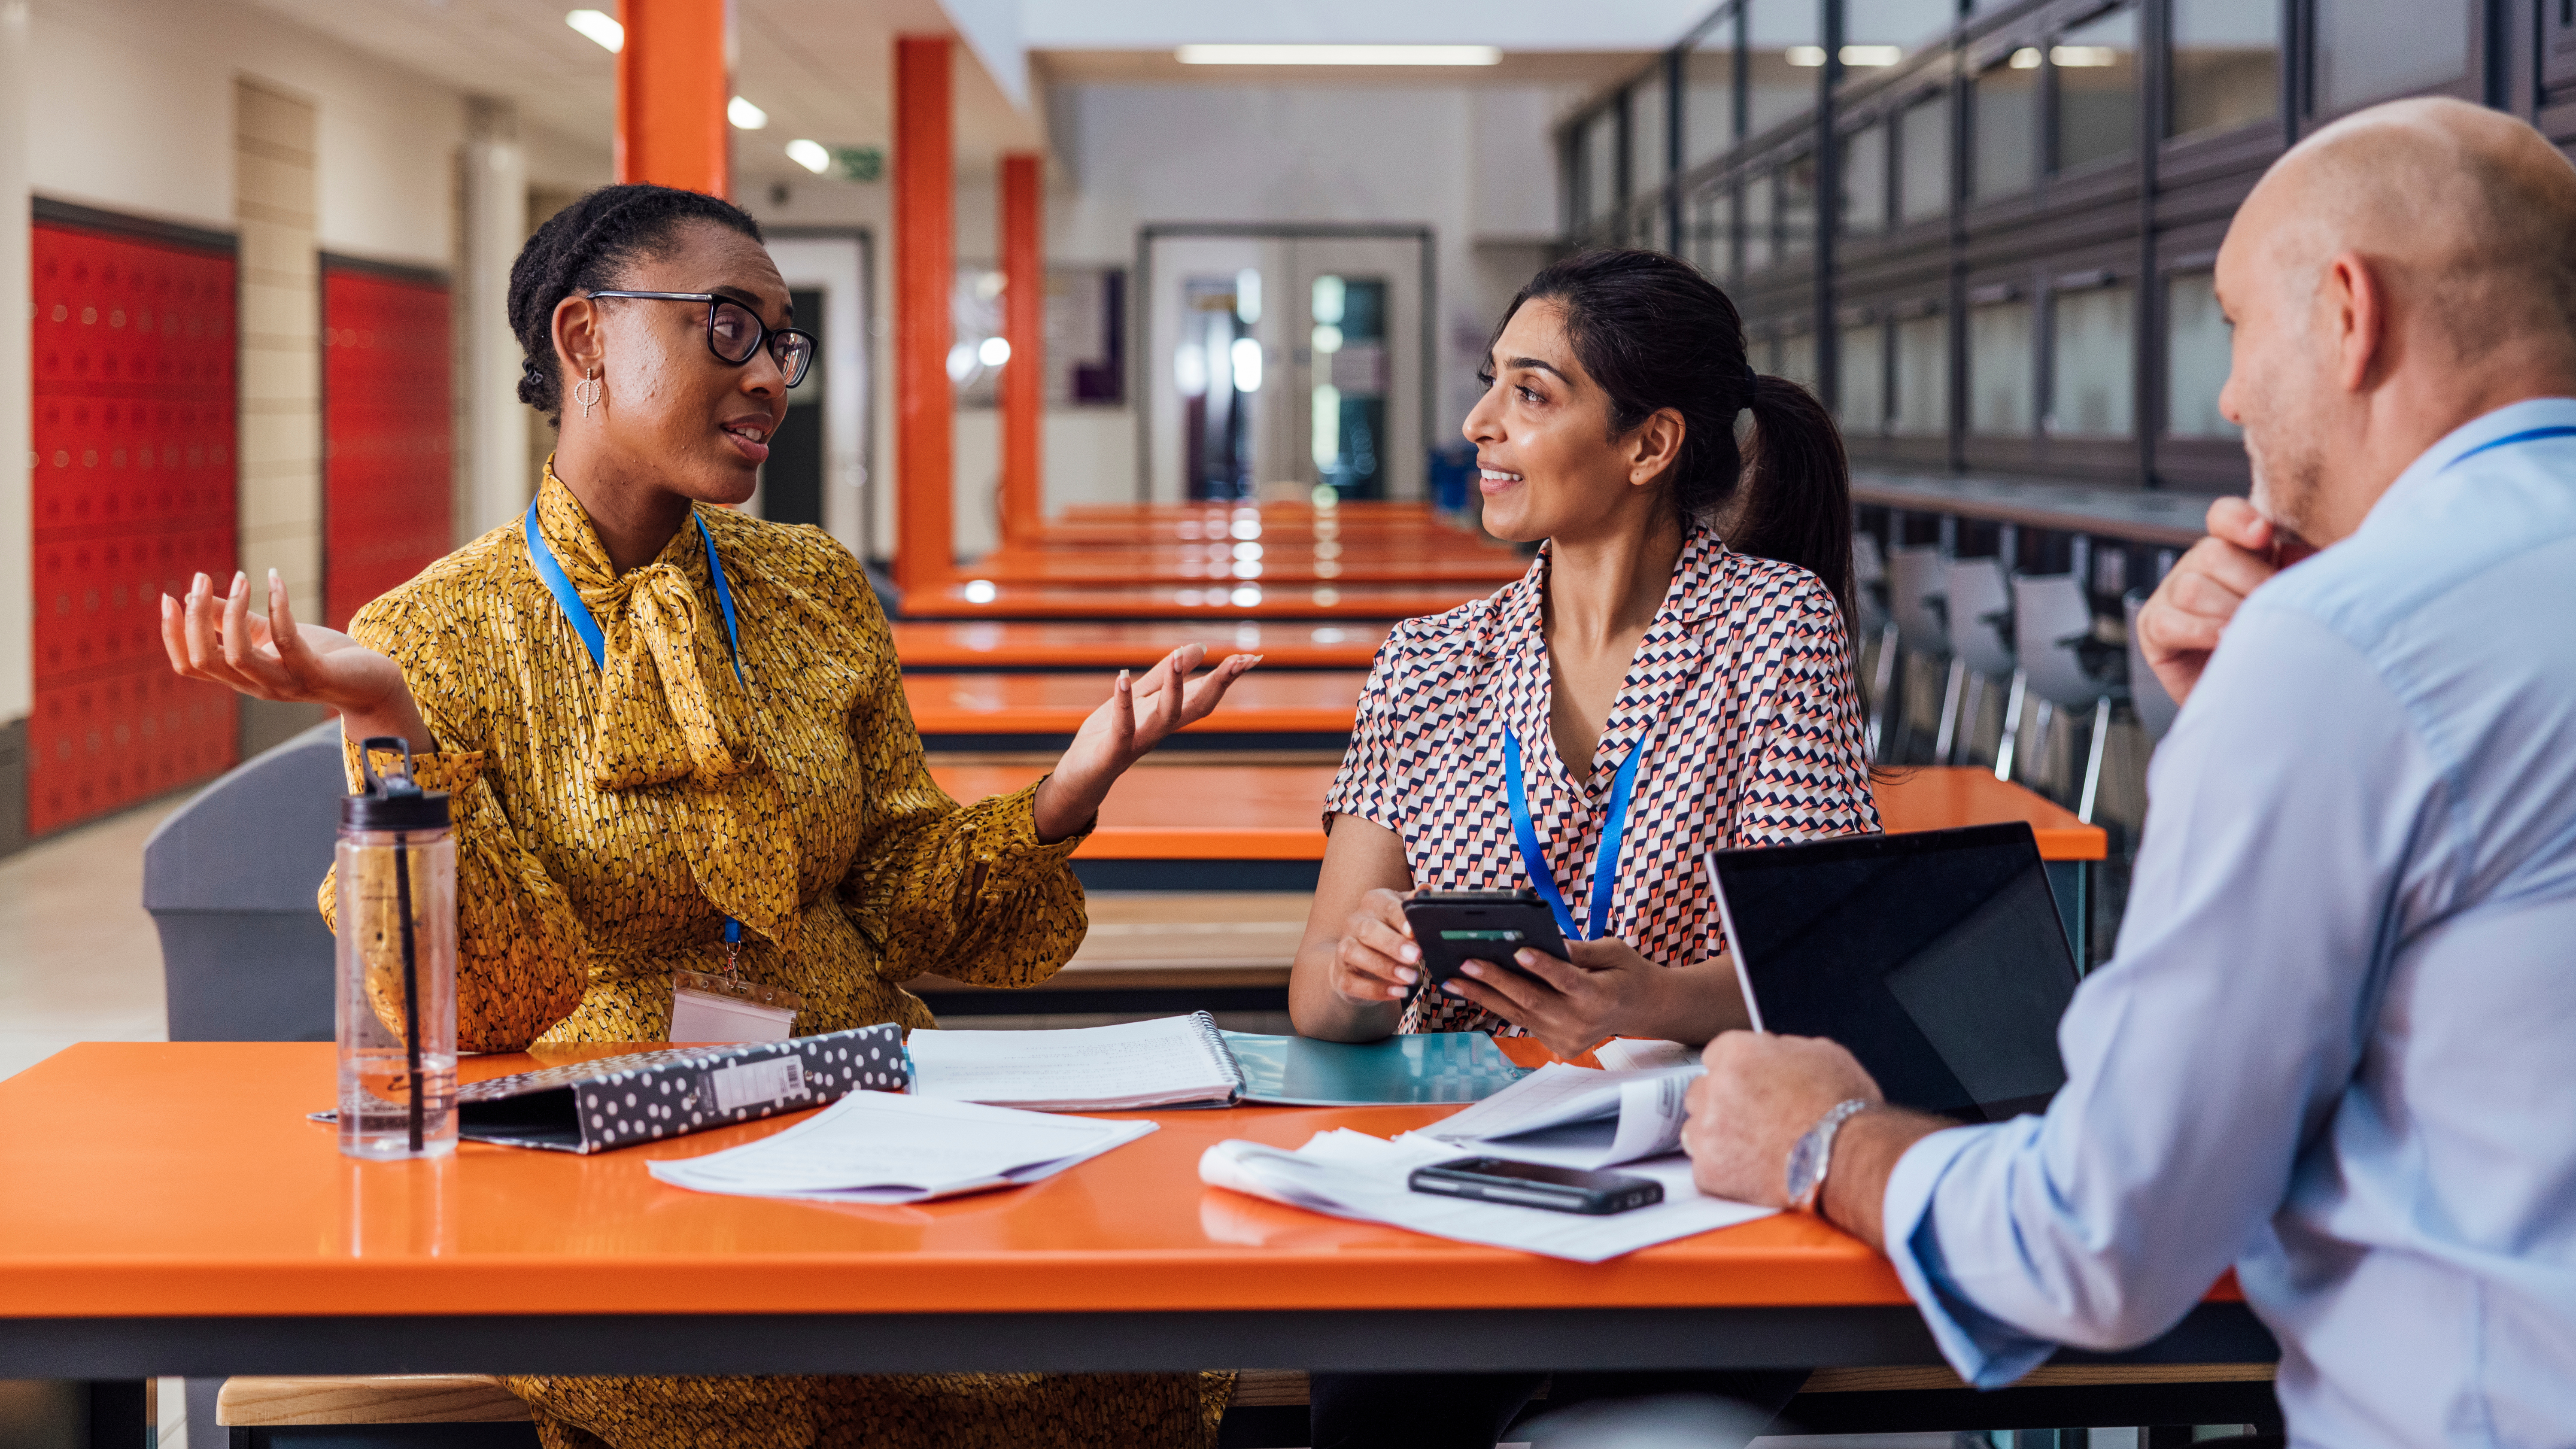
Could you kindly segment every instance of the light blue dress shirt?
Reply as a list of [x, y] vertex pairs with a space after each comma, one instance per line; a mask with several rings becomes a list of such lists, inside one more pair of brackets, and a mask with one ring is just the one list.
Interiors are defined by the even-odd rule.
[[2298, 1445], [2564, 1445], [2576, 1441], [2576, 435], [2501, 441], [2576, 424], [2576, 400], [2548, 399], [2502, 408], [2448, 435], [2401, 475], [2350, 539], [2268, 581], [2246, 600], [2152, 765], [2151, 808], [2115, 958], [2083, 983], [2059, 1030], [2069, 1080], [2044, 1116], [1938, 1132], [1903, 1156], [1884, 1197], [1889, 1252], [1952, 1365], [1977, 1385], [2008, 1384], [2061, 1345], [2133, 1347], [2174, 1325], [2228, 1265], [2284, 1349], [2277, 1390]]

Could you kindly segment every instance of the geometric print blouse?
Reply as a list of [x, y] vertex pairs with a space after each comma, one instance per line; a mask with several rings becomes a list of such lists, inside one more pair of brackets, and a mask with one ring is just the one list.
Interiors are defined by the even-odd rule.
[[[1516, 844], [1505, 781], [1505, 724], [1519, 736], [1533, 824], [1558, 887], [1579, 918], [1587, 914], [1592, 871], [1615, 774], [1632, 749], [1642, 749], [1607, 928], [1649, 960], [1678, 967], [1719, 955], [1725, 942], [1701, 861], [1712, 850], [1878, 831], [1866, 746], [1840, 610], [1818, 579], [1794, 565], [1733, 553], [1707, 528], [1692, 528], [1671, 584], [1622, 681], [1584, 784], [1570, 779], [1549, 726], [1551, 681], [1541, 618], [1551, 556], [1544, 545], [1524, 576], [1487, 599], [1397, 625], [1380, 651], [1360, 700], [1351, 743], [1324, 810], [1369, 819], [1400, 836], [1414, 887], [1430, 890], [1517, 890], [1531, 885]], [[1469, 1003], [1431, 991], [1424, 976], [1403, 1016], [1400, 1032], [1480, 1030], [1514, 1036], [1521, 1030]]]

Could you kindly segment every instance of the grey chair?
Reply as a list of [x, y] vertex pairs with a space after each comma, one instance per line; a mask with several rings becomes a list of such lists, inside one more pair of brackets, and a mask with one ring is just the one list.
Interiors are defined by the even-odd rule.
[[316, 908], [316, 892], [333, 859], [338, 799], [346, 793], [340, 725], [334, 720], [308, 730], [233, 769], [164, 820], [144, 846], [144, 905], [154, 920], [163, 948], [169, 1039], [176, 1041], [325, 1041], [333, 1039], [333, 941]]
[[1885, 562], [1891, 621], [1884, 631], [1874, 680], [1879, 708], [1870, 728], [1873, 757], [1883, 763], [1912, 763], [1930, 745], [1935, 729], [1926, 717], [1931, 705], [1916, 703], [1924, 688], [1916, 683], [1927, 669], [1936, 681], [1950, 648], [1943, 590], [1943, 555], [1937, 546], [1911, 545], [1887, 549]]
[[1943, 589], [1952, 653], [1934, 749], [1934, 763], [1955, 764], [1973, 745], [1993, 681], [2011, 676], [2015, 666], [2012, 632], [2012, 605], [2002, 560], [1991, 558], [1951, 559], [1944, 570]]

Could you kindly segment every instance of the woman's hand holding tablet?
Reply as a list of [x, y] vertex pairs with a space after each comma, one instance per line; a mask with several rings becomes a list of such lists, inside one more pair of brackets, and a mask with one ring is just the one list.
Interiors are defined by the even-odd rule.
[[1560, 1058], [1578, 1057], [1616, 1035], [1699, 1043], [1746, 1022], [1731, 959], [1723, 956], [1684, 967], [1669, 967], [1646, 959], [1625, 941], [1613, 937], [1567, 943], [1570, 961], [1528, 948], [1516, 952], [1510, 964], [1472, 961], [1439, 989], [1474, 1003], [1527, 1031]]

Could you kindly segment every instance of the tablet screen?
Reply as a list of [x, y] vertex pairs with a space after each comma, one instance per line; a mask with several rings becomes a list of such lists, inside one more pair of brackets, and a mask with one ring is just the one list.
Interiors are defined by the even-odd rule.
[[1831, 1038], [1851, 1050], [1893, 1103], [1945, 1115], [1993, 1121], [2042, 1108], [2065, 1079], [2054, 1034], [2077, 981], [2064, 930], [2030, 827], [2016, 823], [1946, 831], [1841, 838], [1773, 848], [1718, 852], [1710, 858], [1725, 923], [1758, 1026], [1767, 1031]]

